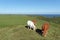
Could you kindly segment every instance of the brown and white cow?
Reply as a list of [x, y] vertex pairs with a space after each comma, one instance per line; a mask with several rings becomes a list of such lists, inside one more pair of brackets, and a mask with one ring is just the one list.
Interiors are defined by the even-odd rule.
[[36, 29], [36, 26], [35, 26], [33, 21], [29, 20], [28, 19], [27, 24], [28, 28], [32, 29], [31, 28], [34, 30]]

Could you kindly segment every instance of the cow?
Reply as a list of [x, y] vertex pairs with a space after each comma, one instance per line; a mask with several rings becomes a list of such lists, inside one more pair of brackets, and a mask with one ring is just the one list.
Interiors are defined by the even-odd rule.
[[46, 37], [48, 29], [49, 29], [49, 23], [47, 22], [43, 24], [42, 27], [42, 34], [45, 38]]
[[36, 28], [36, 26], [35, 26], [33, 21], [29, 20], [28, 19], [27, 24], [28, 28], [31, 29], [35, 30]]

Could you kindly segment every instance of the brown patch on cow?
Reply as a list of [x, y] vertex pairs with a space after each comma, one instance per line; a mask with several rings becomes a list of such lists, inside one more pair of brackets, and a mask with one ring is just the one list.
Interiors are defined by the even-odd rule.
[[33, 23], [36, 24], [36, 20], [32, 20]]

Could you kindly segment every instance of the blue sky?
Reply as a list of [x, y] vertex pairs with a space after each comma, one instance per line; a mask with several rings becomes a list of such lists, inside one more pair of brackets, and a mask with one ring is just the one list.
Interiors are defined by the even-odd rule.
[[41, 13], [44, 12], [42, 13], [46, 12], [44, 13], [49, 12], [55, 12], [53, 13], [57, 12], [55, 13], [60, 12], [60, 0], [0, 0], [0, 14], [3, 13], [3, 14], [8, 13], [9, 14], [10, 13], [14, 13], [12, 14], [17, 13]]

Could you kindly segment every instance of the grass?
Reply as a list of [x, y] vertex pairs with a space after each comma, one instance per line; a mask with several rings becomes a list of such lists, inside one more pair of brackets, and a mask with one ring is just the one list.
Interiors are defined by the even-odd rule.
[[[60, 40], [60, 30], [59, 32], [60, 28], [56, 23], [50, 22], [50, 28], [48, 32], [47, 37], [44, 37], [39, 34], [35, 31], [27, 29], [25, 26], [26, 26], [26, 21], [29, 20], [37, 19], [33, 16], [34, 17], [22, 15], [0, 15], [0, 40]], [[38, 29], [41, 29], [42, 24], [47, 21], [41, 20], [37, 20], [37, 24], [36, 25]]]

